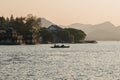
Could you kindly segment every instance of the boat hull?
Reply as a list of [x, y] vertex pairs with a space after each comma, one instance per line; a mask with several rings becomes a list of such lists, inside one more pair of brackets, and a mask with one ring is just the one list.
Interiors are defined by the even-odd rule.
[[65, 46], [63, 47], [59, 46], [57, 47], [53, 46], [50, 48], [69, 48], [71, 46]]

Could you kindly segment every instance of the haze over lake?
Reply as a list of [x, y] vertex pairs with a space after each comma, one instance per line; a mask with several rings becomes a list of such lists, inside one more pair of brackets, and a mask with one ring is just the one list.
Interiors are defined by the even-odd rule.
[[51, 44], [41, 45], [43, 44], [38, 45], [34, 45], [28, 46], [29, 45], [13, 46], [0, 46], [0, 80], [119, 80], [120, 78], [120, 42], [115, 41], [113, 42], [98, 42], [98, 44], [70, 44], [70, 48], [64, 49], [54, 49], [50, 48]]

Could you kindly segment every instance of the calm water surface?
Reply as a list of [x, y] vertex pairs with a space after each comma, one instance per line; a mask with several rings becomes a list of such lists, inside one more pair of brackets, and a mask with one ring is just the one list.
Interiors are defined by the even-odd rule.
[[0, 80], [120, 80], [120, 42], [100, 42], [97, 44], [70, 44], [71, 47], [67, 49], [53, 49], [49, 47], [53, 45], [49, 45], [47, 44], [45, 45], [33, 45], [27, 46], [29, 45], [15, 46], [0, 46]]

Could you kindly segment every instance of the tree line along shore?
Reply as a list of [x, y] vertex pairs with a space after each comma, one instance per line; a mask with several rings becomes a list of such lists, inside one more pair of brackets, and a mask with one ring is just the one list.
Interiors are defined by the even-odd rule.
[[38, 18], [32, 15], [29, 15], [25, 17], [14, 17], [12, 14], [10, 18], [6, 17], [8, 18], [6, 18], [2, 16], [0, 18], [0, 45], [12, 45], [29, 44], [42, 44], [46, 43], [44, 44], [51, 43], [81, 43], [82, 40], [84, 43], [84, 40], [86, 36], [85, 32], [84, 32], [81, 30], [76, 29], [72, 28], [61, 28], [61, 27], [57, 25], [53, 25], [46, 27], [41, 26], [42, 22], [41, 24], [41, 18]]

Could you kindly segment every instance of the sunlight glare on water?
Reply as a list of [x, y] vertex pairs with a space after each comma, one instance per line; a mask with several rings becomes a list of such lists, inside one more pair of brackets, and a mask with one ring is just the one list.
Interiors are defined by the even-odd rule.
[[56, 48], [51, 48], [49, 47], [53, 45], [52, 44], [48, 44], [42, 45], [44, 44], [37, 45], [33, 45], [9, 46], [0, 46], [0, 80], [120, 80], [120, 42], [116, 42], [100, 42], [97, 44], [70, 44], [70, 48], [63, 49], [63, 48], [58, 49]]

